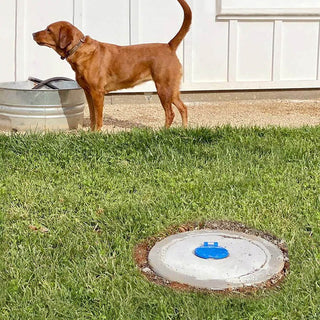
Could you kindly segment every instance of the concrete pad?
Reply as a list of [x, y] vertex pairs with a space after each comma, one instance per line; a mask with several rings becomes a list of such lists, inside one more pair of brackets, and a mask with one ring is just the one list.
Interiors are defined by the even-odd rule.
[[[195, 230], [170, 236], [157, 243], [151, 250], [148, 258], [149, 264], [156, 274], [170, 281], [190, 285], [199, 288], [214, 290], [234, 289], [246, 286], [253, 286], [267, 281], [282, 271], [284, 267], [284, 257], [282, 251], [274, 244], [262, 238], [238, 232], [222, 230]], [[229, 257], [220, 260], [199, 258], [195, 254], [195, 249], [204, 244], [204, 242], [214, 243], [218, 242], [219, 246], [225, 248], [229, 251]]]

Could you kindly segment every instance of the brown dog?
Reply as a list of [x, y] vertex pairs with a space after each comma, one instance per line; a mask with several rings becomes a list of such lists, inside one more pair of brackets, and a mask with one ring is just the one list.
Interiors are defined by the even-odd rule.
[[165, 127], [169, 128], [173, 121], [174, 115], [172, 108], [172, 103], [177, 107], [181, 115], [183, 127], [187, 127], [187, 109], [181, 100], [179, 88], [182, 75], [182, 67], [176, 55], [176, 50], [190, 28], [192, 17], [191, 9], [184, 0], [178, 0], [184, 11], [184, 20], [181, 28], [174, 38], [167, 44], [148, 44], [125, 46], [120, 46], [99, 42], [87, 36], [70, 23], [62, 21], [51, 24], [44, 30], [33, 34], [34, 40], [40, 45], [47, 46], [54, 49], [62, 58], [67, 60], [76, 74], [76, 80], [84, 90], [89, 104], [91, 126], [91, 130], [100, 130], [103, 122], [103, 115], [104, 95], [112, 91], [133, 87], [138, 84], [151, 80], [155, 82], [158, 94], [165, 112]]

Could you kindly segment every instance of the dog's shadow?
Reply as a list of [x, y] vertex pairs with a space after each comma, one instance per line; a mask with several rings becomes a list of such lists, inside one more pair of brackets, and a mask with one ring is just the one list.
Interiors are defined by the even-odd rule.
[[[122, 120], [110, 117], [103, 119], [103, 126], [109, 126], [116, 127], [124, 129], [141, 128], [148, 128], [148, 126], [144, 124], [136, 122], [134, 122], [126, 120]], [[83, 126], [85, 128], [90, 127], [90, 117], [84, 117]]]

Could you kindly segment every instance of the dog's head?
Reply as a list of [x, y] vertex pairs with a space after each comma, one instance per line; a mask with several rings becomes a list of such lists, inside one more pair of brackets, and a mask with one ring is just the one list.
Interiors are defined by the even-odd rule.
[[40, 31], [33, 34], [33, 39], [40, 45], [49, 47], [55, 50], [60, 56], [65, 57], [68, 50], [77, 44], [84, 36], [81, 31], [74, 26], [70, 23], [65, 21], [60, 21], [49, 25], [46, 29]]

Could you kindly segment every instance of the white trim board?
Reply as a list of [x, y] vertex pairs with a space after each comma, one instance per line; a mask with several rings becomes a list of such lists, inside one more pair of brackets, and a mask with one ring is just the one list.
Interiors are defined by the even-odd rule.
[[265, 19], [298, 20], [300, 19], [305, 20], [320, 20], [320, 1], [318, 0], [259, 0], [216, 0], [217, 4], [216, 7], [217, 9], [216, 16], [218, 20], [230, 20], [234, 19], [257, 20]]
[[[217, 82], [203, 82], [183, 83], [181, 85], [181, 90], [186, 92], [191, 91], [212, 91], [247, 90], [259, 90], [282, 89], [320, 89], [320, 81], [314, 80], [305, 80], [301, 81], [291, 80], [281, 80], [279, 81], [233, 81], [229, 82], [225, 81]], [[140, 85], [133, 88], [115, 91], [121, 93], [142, 93], [157, 92], [153, 82], [151, 80], [150, 82]]]

